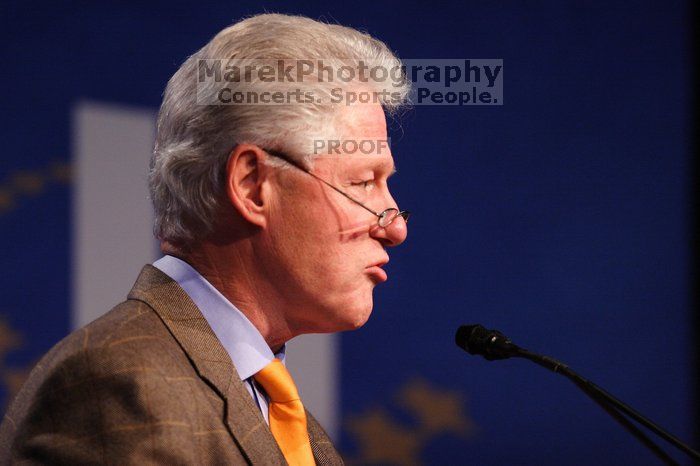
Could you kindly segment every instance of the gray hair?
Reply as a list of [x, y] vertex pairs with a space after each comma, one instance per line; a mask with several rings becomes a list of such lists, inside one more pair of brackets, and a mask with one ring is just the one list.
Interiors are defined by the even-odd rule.
[[[187, 245], [203, 239], [215, 231], [217, 214], [225, 201], [225, 168], [230, 153], [237, 144], [250, 143], [263, 148], [284, 151], [307, 166], [312, 163], [311, 148], [314, 138], [330, 139], [331, 132], [338, 138], [336, 120], [338, 106], [327, 99], [333, 88], [346, 90], [370, 87], [387, 113], [393, 113], [402, 106], [410, 89], [410, 83], [406, 82], [399, 86], [378, 82], [329, 82], [307, 79], [303, 83], [273, 82], [257, 79], [233, 82], [198, 84], [199, 63], [205, 59], [238, 60], [254, 60], [262, 57], [275, 60], [329, 59], [338, 64], [357, 66], [360, 61], [368, 61], [390, 70], [402, 64], [383, 42], [349, 27], [319, 22], [305, 17], [274, 14], [264, 14], [245, 19], [221, 31], [204, 47], [188, 58], [168, 82], [158, 117], [156, 141], [150, 166], [149, 186], [155, 213], [154, 233], [158, 239], [181, 245]], [[311, 91], [317, 96], [327, 97], [321, 102], [317, 101], [282, 105], [204, 105], [200, 99], [212, 97], [226, 86], [241, 92], [272, 92], [294, 88]], [[388, 87], [398, 99], [382, 94]]]

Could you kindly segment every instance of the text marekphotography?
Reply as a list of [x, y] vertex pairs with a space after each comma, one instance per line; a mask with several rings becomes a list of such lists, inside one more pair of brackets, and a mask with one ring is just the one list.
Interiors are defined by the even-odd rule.
[[279, 105], [302, 104], [342, 104], [347, 105], [389, 103], [394, 105], [408, 102], [412, 105], [503, 105], [503, 59], [403, 59], [401, 66], [389, 65], [368, 59], [352, 60], [328, 59], [300, 59], [290, 60], [257, 58], [253, 59], [202, 59], [198, 61], [197, 78], [197, 103], [201, 105]]

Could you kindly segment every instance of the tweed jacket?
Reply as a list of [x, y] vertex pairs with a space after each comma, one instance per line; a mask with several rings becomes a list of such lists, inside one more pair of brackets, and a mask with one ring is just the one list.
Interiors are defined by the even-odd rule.
[[[223, 347], [196, 306], [179, 285], [155, 267], [146, 264], [125, 301], [94, 322], [76, 331], [57, 344], [40, 360], [10, 407], [0, 427], [0, 464], [26, 463], [31, 464], [231, 464], [282, 465], [286, 463], [267, 425]], [[314, 418], [307, 412], [310, 441], [318, 465], [341, 465], [342, 460], [326, 434]]]

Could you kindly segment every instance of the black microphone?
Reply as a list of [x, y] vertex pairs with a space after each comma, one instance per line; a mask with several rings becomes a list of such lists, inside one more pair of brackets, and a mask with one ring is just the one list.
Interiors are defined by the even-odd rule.
[[594, 401], [598, 404], [620, 424], [652, 451], [659, 458], [667, 464], [678, 464], [670, 456], [654, 443], [636, 426], [629, 419], [622, 415], [623, 413], [641, 424], [688, 455], [696, 460], [700, 459], [700, 454], [678, 439], [649, 420], [645, 417], [604, 390], [575, 372], [566, 365], [550, 357], [537, 354], [522, 348], [512, 343], [510, 339], [497, 330], [488, 330], [481, 325], [460, 325], [455, 335], [455, 342], [460, 348], [473, 355], [480, 355], [489, 361], [516, 357], [525, 358], [554, 372], [566, 376]]
[[481, 325], [463, 325], [458, 328], [455, 337], [455, 342], [459, 347], [473, 355], [480, 355], [484, 357], [488, 360], [493, 360], [506, 359], [515, 356], [520, 348], [515, 345], [503, 334], [495, 330], [488, 330]]

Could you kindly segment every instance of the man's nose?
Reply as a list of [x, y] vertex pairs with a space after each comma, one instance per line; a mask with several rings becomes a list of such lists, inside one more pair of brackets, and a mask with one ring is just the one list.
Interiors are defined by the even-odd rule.
[[407, 236], [407, 224], [404, 218], [398, 215], [391, 223], [385, 227], [382, 227], [376, 224], [371, 228], [370, 232], [371, 236], [379, 240], [386, 246], [397, 246], [404, 242]]

